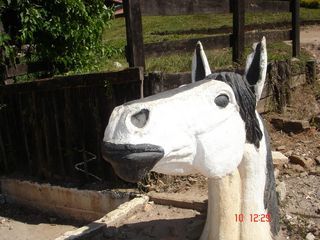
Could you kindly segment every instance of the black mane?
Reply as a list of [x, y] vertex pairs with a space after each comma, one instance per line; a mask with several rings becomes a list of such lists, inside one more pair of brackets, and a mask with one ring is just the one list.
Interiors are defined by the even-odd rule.
[[227, 83], [232, 89], [235, 95], [236, 100], [240, 108], [240, 113], [241, 117], [245, 123], [246, 135], [246, 140], [250, 143], [254, 144], [258, 149], [260, 145], [259, 143], [262, 138], [262, 132], [260, 128], [259, 122], [255, 112], [256, 104], [256, 98], [249, 86], [247, 82], [245, 81], [241, 75], [233, 72], [221, 72], [219, 73], [214, 73], [207, 76], [206, 79], [213, 79], [221, 81]]

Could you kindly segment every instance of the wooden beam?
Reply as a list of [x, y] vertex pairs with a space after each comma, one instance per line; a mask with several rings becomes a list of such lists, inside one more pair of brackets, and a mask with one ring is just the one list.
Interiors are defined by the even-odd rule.
[[[156, 16], [161, 15], [161, 16], [184, 15], [198, 14], [215, 13], [226, 13], [230, 12], [230, 0], [200, 0], [196, 1], [192, 0], [186, 0], [182, 1], [174, 0], [140, 0], [141, 8], [141, 12], [143, 16]], [[255, 12], [263, 12], [267, 11], [278, 12], [290, 12], [290, 1], [278, 1], [252, 0], [249, 1], [245, 1], [245, 7], [246, 11]]]
[[196, 1], [192, 0], [185, 0], [181, 1], [177, 0], [140, 0], [141, 5], [141, 9], [142, 15], [146, 15], [153, 16], [159, 15], [163, 16], [168, 15], [188, 15], [195, 14], [216, 13], [224, 13], [229, 12], [230, 7], [229, 4], [230, 0], [200, 0]]
[[51, 78], [16, 84], [6, 85], [0, 86], [0, 94], [8, 94], [12, 92], [20, 93], [18, 92], [39, 91], [51, 91], [59, 89], [72, 88], [84, 88], [90, 86], [104, 86], [106, 83], [106, 81], [110, 81], [112, 85], [118, 85], [131, 83], [135, 83], [140, 84], [143, 80], [143, 68], [131, 68], [116, 72], [107, 72], [86, 74], [78, 75], [57, 77]]
[[233, 0], [233, 6], [232, 4], [233, 10], [233, 24], [232, 45], [233, 49], [232, 54], [232, 60], [235, 62], [240, 62], [242, 58], [242, 56], [244, 52], [244, 47], [245, 37], [244, 39], [245, 32], [244, 28], [245, 22], [245, 1], [243, 0]]
[[299, 57], [300, 53], [300, 0], [292, 0], [291, 3], [292, 21], [292, 51], [293, 57]]
[[245, 1], [245, 8], [246, 12], [290, 12], [290, 1], [274, 1], [258, 0], [248, 0], [250, 1]]
[[145, 61], [143, 43], [143, 38], [142, 23], [140, 7], [140, 0], [124, 0], [123, 3], [124, 11], [125, 15], [126, 29], [127, 44], [126, 49], [127, 62], [128, 61], [130, 67], [141, 67], [145, 68]]
[[264, 36], [266, 37], [267, 45], [268, 43], [279, 42], [289, 40], [291, 39], [291, 31], [286, 29], [287, 30], [274, 30], [255, 32], [257, 31], [250, 32], [245, 34], [245, 45], [250, 45], [255, 42], [261, 41], [262, 37]]
[[153, 43], [145, 44], [145, 52], [148, 57], [153, 56], [159, 56], [165, 54], [175, 53], [180, 52], [192, 52], [194, 49], [198, 41], [202, 41], [201, 42], [205, 49], [218, 49], [226, 47], [230, 47], [230, 35], [217, 35], [217, 36], [197, 38], [193, 39], [187, 39], [172, 41], [166, 41], [157, 43]]
[[[193, 28], [185, 30], [160, 31], [155, 31], [150, 34], [154, 35], [161, 35], [159, 36], [168, 35], [180, 35], [201, 34], [212, 35], [233, 33], [232, 32], [232, 27], [224, 26], [222, 26], [218, 28], [201, 28], [193, 29]], [[291, 29], [292, 24], [290, 19], [290, 21], [276, 22], [275, 23], [251, 24], [245, 25], [245, 32], [253, 31], [257, 29], [262, 30], [272, 30]], [[300, 23], [301, 26], [314, 25], [320, 24], [320, 20], [302, 20]]]
[[29, 73], [33, 73], [37, 72], [46, 71], [46, 72], [52, 70], [52, 67], [47, 64], [48, 63], [40, 62], [36, 62], [38, 63], [19, 64], [16, 65], [11, 67], [7, 67], [5, 72], [6, 76], [6, 78], [12, 78], [12, 77], [24, 75]]
[[[167, 55], [174, 53], [185, 52], [193, 52], [196, 45], [197, 41], [201, 41], [205, 49], [219, 49], [228, 47], [232, 47], [231, 34], [226, 34], [222, 35], [215, 35], [215, 36], [199, 38], [170, 41], [166, 41], [157, 43], [153, 43], [145, 44], [145, 53], [147, 57]], [[254, 42], [260, 41], [263, 36], [267, 36], [267, 43], [289, 40], [291, 39], [291, 31], [286, 29], [284, 30], [271, 30], [256, 32], [254, 31], [245, 33], [245, 40], [244, 45], [250, 45]]]

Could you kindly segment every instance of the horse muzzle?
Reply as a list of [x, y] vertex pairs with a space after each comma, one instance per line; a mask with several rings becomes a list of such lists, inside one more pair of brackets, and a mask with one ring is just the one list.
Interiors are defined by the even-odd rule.
[[143, 178], [155, 165], [164, 155], [164, 151], [162, 147], [156, 145], [146, 144], [116, 144], [108, 142], [102, 142], [102, 155], [105, 160], [111, 164], [115, 171], [118, 176], [124, 180], [130, 182], [137, 182]]

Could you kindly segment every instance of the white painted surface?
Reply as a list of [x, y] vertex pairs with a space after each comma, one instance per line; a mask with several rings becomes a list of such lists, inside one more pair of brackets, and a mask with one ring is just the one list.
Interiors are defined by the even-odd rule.
[[[157, 172], [168, 174], [189, 174], [199, 172], [207, 177], [220, 177], [232, 172], [240, 163], [243, 152], [245, 140], [245, 134], [244, 123], [239, 114], [239, 109], [233, 92], [230, 86], [220, 81], [214, 81], [204, 80], [179, 88], [129, 103], [116, 108], [111, 115], [108, 126], [105, 132], [104, 141], [119, 144], [141, 144], [145, 143], [157, 145], [163, 148], [165, 153], [163, 158], [154, 166], [153, 170]], [[148, 121], [143, 128], [137, 128], [131, 122], [131, 116], [140, 111], [142, 109], [147, 109], [151, 112]], [[225, 94], [230, 98], [230, 103], [224, 108], [217, 106], [214, 102], [215, 98], [221, 94]]]
[[[259, 78], [257, 82], [254, 86], [254, 89], [257, 101], [260, 99], [264, 85], [266, 77], [267, 69], [267, 55], [266, 40], [264, 36], [261, 41], [261, 48], [260, 61], [259, 66], [260, 64], [259, 74]], [[246, 64], [245, 75], [247, 75], [248, 70], [253, 60], [253, 59], [256, 49], [258, 43], [254, 43], [252, 47], [253, 51], [252, 53], [248, 55]]]
[[[198, 45], [200, 46], [200, 57], [204, 66], [205, 71], [205, 75], [207, 76], [211, 74], [211, 70], [205, 53], [201, 42], [199, 40], [197, 44]], [[198, 63], [197, 62], [197, 57], [196, 50], [195, 50], [193, 55], [192, 62], [192, 82], [195, 82], [196, 80], [196, 72], [197, 64], [200, 64]]]

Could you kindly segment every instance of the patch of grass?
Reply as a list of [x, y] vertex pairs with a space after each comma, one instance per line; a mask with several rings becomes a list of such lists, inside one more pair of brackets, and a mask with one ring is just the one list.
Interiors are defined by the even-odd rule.
[[309, 8], [320, 8], [320, 0], [302, 0], [301, 2], [301, 6]]
[[[192, 53], [184, 53], [180, 54], [165, 55], [160, 57], [152, 57], [147, 59], [146, 63], [146, 67], [147, 71], [153, 71], [176, 72], [182, 72], [191, 71]], [[231, 48], [223, 48], [225, 49], [213, 50], [205, 50], [210, 65], [212, 70], [229, 69], [238, 67], [232, 63], [232, 53]], [[290, 59], [292, 55], [292, 47], [284, 43], [280, 42], [281, 43], [276, 43], [268, 44], [268, 58], [270, 62], [275, 60], [279, 61], [282, 60], [282, 61]], [[311, 57], [306, 51], [302, 50], [301, 53], [300, 60], [293, 66], [297, 69], [294, 71], [300, 72], [305, 65], [305, 62]], [[252, 50], [249, 46], [245, 50], [244, 58], [242, 60], [242, 65], [244, 65], [246, 57]]]

